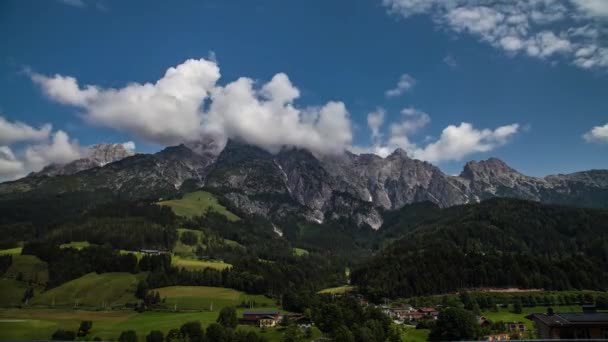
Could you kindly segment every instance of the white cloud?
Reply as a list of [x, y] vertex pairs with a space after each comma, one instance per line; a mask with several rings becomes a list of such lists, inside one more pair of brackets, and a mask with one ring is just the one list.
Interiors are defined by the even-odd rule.
[[44, 141], [25, 146], [24, 150], [19, 155], [15, 154], [10, 146], [0, 146], [0, 181], [13, 180], [24, 176], [33, 171], [38, 171], [50, 164], [54, 163], [63, 164], [83, 157], [87, 150], [81, 147], [76, 140], [71, 140], [65, 132], [60, 130], [55, 132]]
[[[382, 0], [389, 12], [407, 18], [411, 16], [423, 14], [430, 15], [435, 23], [441, 28], [457, 33], [467, 33], [494, 47], [505, 51], [513, 55], [522, 54], [541, 59], [550, 59], [554, 63], [560, 57], [579, 67], [586, 69], [608, 67], [608, 49], [605, 29], [602, 29], [602, 20], [608, 18], [608, 1], [602, 0], [464, 0]], [[576, 53], [581, 50], [589, 53], [582, 55]]]
[[450, 54], [448, 54], [443, 58], [443, 62], [450, 67], [454, 68], [458, 66], [458, 64], [455, 58]]
[[385, 115], [385, 110], [382, 108], [377, 108], [376, 111], [372, 112], [367, 115], [367, 120], [368, 126], [372, 133], [372, 142], [376, 145], [382, 137], [382, 134], [380, 133], [380, 129], [383, 124]]
[[12, 151], [8, 146], [0, 146], [0, 181], [11, 180], [19, 178], [25, 175], [25, 167], [22, 161], [18, 160]]
[[416, 81], [414, 78], [407, 74], [402, 74], [400, 77], [398, 82], [395, 88], [390, 89], [385, 92], [386, 97], [394, 97], [399, 96], [403, 94], [409, 90], [415, 85]]
[[68, 135], [64, 132], [60, 130], [53, 134], [50, 142], [43, 144], [32, 145], [25, 150], [25, 163], [30, 170], [37, 171], [41, 169], [45, 166], [54, 163], [63, 164], [72, 161], [81, 157], [83, 152], [77, 141], [69, 139]]
[[507, 143], [512, 136], [518, 132], [519, 128], [519, 124], [513, 124], [499, 127], [494, 130], [486, 129], [476, 129], [469, 123], [462, 123], [459, 126], [451, 125], [445, 128], [438, 140], [422, 148], [415, 149], [413, 152], [414, 157], [431, 162], [438, 162], [450, 160], [461, 160], [466, 156], [475, 153], [490, 151]]
[[128, 151], [133, 152], [135, 152], [136, 148], [136, 146], [134, 142], [132, 141], [129, 141], [122, 143], [123, 147]]
[[608, 143], [608, 122], [606, 125], [593, 127], [590, 131], [584, 134], [583, 137], [587, 142], [593, 142]]
[[582, 11], [591, 16], [600, 17], [608, 17], [608, 1], [604, 0], [572, 0], [575, 5]]
[[0, 115], [0, 145], [9, 145], [17, 142], [30, 141], [37, 141], [47, 139], [52, 128], [50, 124], [43, 125], [38, 129], [32, 127], [22, 122], [10, 122]]
[[[518, 123], [498, 127], [494, 129], [476, 129], [472, 124], [463, 122], [459, 125], [448, 125], [442, 132], [438, 139], [427, 136], [420, 145], [412, 140], [412, 136], [419, 132], [430, 123], [431, 119], [428, 114], [412, 107], [401, 110], [402, 120], [391, 124], [388, 138], [383, 142], [379, 129], [378, 121], [373, 120], [369, 125], [372, 132], [372, 138], [377, 137], [374, 141], [374, 145], [368, 148], [362, 147], [354, 147], [350, 149], [356, 153], [374, 153], [384, 157], [390, 154], [397, 148], [401, 148], [414, 158], [436, 163], [453, 160], [460, 160], [469, 155], [482, 152], [488, 152], [506, 144], [521, 129]], [[368, 124], [370, 116], [375, 119], [375, 112], [368, 115]]]
[[105, 89], [99, 86], [79, 86], [75, 78], [58, 75], [51, 77], [31, 73], [33, 81], [40, 85], [50, 99], [84, 109], [84, 118], [92, 123], [128, 132], [148, 141], [163, 144], [174, 144], [210, 136], [221, 141], [234, 138], [275, 151], [285, 145], [304, 147], [315, 151], [332, 153], [343, 150], [352, 141], [352, 130], [348, 112], [342, 102], [329, 102], [319, 107], [297, 108], [293, 102], [300, 97], [300, 92], [291, 82], [286, 74], [278, 73], [271, 80], [257, 88], [253, 79], [242, 77], [223, 86], [216, 84], [220, 77], [220, 70], [217, 63], [203, 59], [196, 60], [190, 59], [179, 65], [168, 69], [162, 78], [154, 83], [132, 83], [120, 89]]

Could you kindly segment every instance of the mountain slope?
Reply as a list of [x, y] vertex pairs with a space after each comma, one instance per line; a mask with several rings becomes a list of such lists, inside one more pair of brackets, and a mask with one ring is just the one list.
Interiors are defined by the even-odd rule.
[[306, 150], [295, 148], [285, 148], [275, 155], [257, 147], [230, 140], [221, 152], [214, 142], [191, 143], [167, 148], [155, 154], [139, 154], [105, 164], [102, 162], [121, 157], [111, 153], [95, 157], [95, 166], [84, 170], [88, 162], [76, 161], [57, 169], [49, 168], [20, 180], [0, 184], [0, 198], [18, 198], [22, 196], [45, 196], [75, 192], [106, 192], [125, 199], [154, 199], [174, 197], [179, 193], [195, 190], [203, 186], [215, 189], [231, 206], [246, 214], [254, 214], [276, 219], [294, 215], [318, 222], [341, 217], [349, 217], [358, 225], [366, 224], [376, 229], [382, 224], [381, 211], [401, 208], [406, 204], [429, 201], [443, 208], [498, 197], [512, 197], [542, 202], [592, 207], [608, 207], [608, 170], [594, 170], [565, 175], [555, 175], [542, 178], [526, 176], [495, 158], [477, 162], [468, 162], [459, 176], [447, 175], [430, 163], [410, 158], [405, 151], [398, 149], [385, 158], [370, 154], [355, 155], [347, 151], [337, 155], [316, 155]]
[[393, 220], [390, 225], [383, 226], [380, 231], [404, 232], [401, 238], [388, 246], [364, 266], [351, 273], [352, 282], [372, 296], [402, 297], [450, 292], [469, 287], [493, 287], [514, 286], [526, 288], [565, 289], [591, 289], [604, 290], [608, 285], [608, 209], [584, 209], [542, 204], [535, 202], [510, 199], [492, 199], [481, 203], [436, 210], [427, 210], [425, 215], [414, 217], [411, 212], [420, 208], [403, 207], [400, 216], [409, 218], [414, 227], [407, 227], [403, 220]]

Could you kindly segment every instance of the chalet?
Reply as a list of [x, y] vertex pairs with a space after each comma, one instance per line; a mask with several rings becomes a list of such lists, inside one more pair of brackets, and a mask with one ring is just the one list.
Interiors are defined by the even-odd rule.
[[387, 315], [393, 318], [398, 319], [404, 319], [408, 314], [413, 312], [415, 311], [411, 305], [407, 304], [399, 306], [388, 308], [386, 311]]
[[512, 334], [521, 334], [526, 332], [526, 326], [524, 322], [506, 322], [504, 323], [506, 331]]
[[284, 314], [283, 319], [287, 318], [293, 322], [301, 328], [304, 328], [309, 327], [313, 325], [313, 323], [311, 319], [304, 316], [304, 315], [297, 313], [292, 313], [288, 314]]
[[418, 312], [422, 314], [427, 318], [437, 319], [439, 312], [434, 308], [420, 308], [419, 307]]
[[242, 318], [238, 320], [240, 324], [250, 325], [254, 325], [260, 327], [273, 327], [277, 325], [282, 318], [279, 312], [275, 311], [250, 311], [248, 312], [244, 312]]
[[543, 339], [608, 339], [608, 313], [600, 313], [587, 309], [586, 312], [578, 313], [555, 313], [550, 310], [546, 314], [540, 313], [532, 314], [525, 317], [534, 322], [537, 332], [538, 338]]

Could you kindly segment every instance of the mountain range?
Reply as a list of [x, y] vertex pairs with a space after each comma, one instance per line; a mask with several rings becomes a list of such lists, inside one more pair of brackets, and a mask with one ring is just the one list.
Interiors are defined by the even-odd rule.
[[317, 155], [307, 150], [296, 148], [285, 148], [274, 155], [260, 148], [230, 139], [222, 150], [212, 142], [201, 142], [168, 147], [154, 154], [134, 154], [117, 144], [97, 145], [91, 149], [88, 157], [63, 165], [51, 165], [20, 180], [0, 184], [0, 199], [28, 196], [45, 196], [71, 192], [91, 192], [106, 190], [123, 199], [146, 199], [155, 200], [174, 197], [191, 189], [203, 187], [214, 189], [232, 206], [243, 212], [277, 219], [291, 215], [297, 215], [316, 222], [343, 217], [350, 217], [359, 225], [366, 224], [377, 230], [382, 224], [381, 211], [398, 209], [409, 203], [429, 201], [443, 207], [477, 202], [494, 197], [512, 197], [542, 202], [589, 207], [608, 207], [608, 170], [594, 170], [540, 177], [533, 177], [522, 174], [496, 158], [467, 162], [459, 176], [448, 175], [430, 163], [410, 158], [404, 150], [398, 149], [385, 158], [372, 154], [354, 154], [347, 151], [338, 155]]

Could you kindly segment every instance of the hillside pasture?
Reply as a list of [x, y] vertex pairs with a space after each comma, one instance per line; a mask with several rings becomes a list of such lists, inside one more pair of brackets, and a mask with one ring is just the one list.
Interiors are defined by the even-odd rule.
[[179, 268], [184, 268], [188, 270], [201, 270], [205, 268], [211, 268], [219, 270], [222, 270], [233, 267], [231, 264], [219, 261], [211, 261], [201, 260], [186, 258], [181, 257], [177, 255], [172, 255], [172, 264]]
[[169, 309], [186, 310], [218, 311], [222, 308], [228, 306], [239, 306], [242, 302], [255, 303], [254, 307], [268, 307], [276, 305], [273, 300], [261, 295], [250, 295], [243, 292], [232, 289], [216, 287], [198, 286], [173, 286], [155, 289], [153, 290], [159, 292], [161, 298], [165, 299], [165, 303]]
[[213, 194], [203, 191], [198, 191], [186, 194], [180, 199], [176, 199], [158, 202], [159, 205], [169, 206], [176, 215], [185, 217], [204, 216], [207, 212], [211, 210], [223, 215], [230, 221], [236, 221], [240, 218], [220, 204]]
[[12, 263], [5, 275], [7, 277], [18, 279], [28, 282], [32, 282], [38, 284], [46, 284], [49, 278], [48, 271], [48, 264], [37, 257], [32, 255], [23, 255], [17, 254], [12, 256]]
[[[24, 341], [29, 340], [48, 340], [56, 329], [76, 331], [82, 320], [91, 320], [93, 324], [89, 337], [99, 337], [104, 340], [117, 340], [121, 332], [127, 330], [135, 330], [139, 341], [145, 341], [145, 336], [152, 330], [159, 330], [166, 334], [170, 329], [179, 328], [182, 324], [192, 321], [200, 321], [204, 328], [210, 324], [215, 322], [219, 311], [207, 312], [175, 313], [171, 312], [145, 312], [140, 314], [133, 311], [93, 311], [54, 309], [10, 309], [0, 311], [0, 340]], [[264, 332], [257, 328], [246, 326], [239, 326], [238, 329], [252, 329], [264, 336], [271, 342], [280, 340], [279, 328], [268, 329]], [[241, 317], [243, 310], [239, 309], [237, 314]]]
[[108, 308], [117, 305], [123, 305], [127, 303], [133, 303], [138, 300], [133, 296], [138, 282], [145, 277], [145, 273], [136, 274], [115, 272], [99, 274], [95, 273], [90, 273], [49, 290], [33, 298], [30, 304], [34, 306], [57, 307], [76, 307], [99, 308]]

